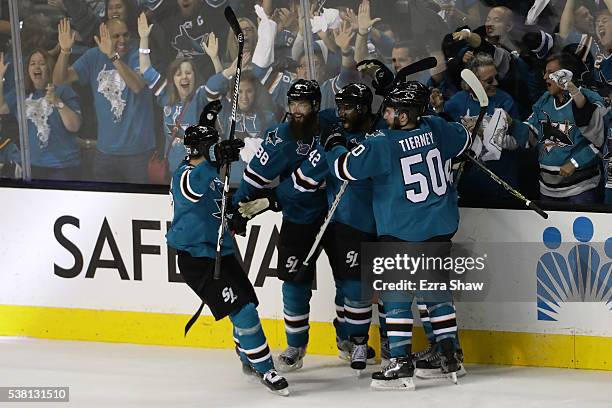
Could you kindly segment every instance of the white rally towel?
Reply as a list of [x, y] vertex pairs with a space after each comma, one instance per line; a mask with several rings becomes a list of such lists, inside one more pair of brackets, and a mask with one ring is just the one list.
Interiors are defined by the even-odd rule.
[[245, 137], [244, 140], [245, 145], [240, 151], [240, 156], [242, 161], [248, 164], [254, 156], [257, 151], [261, 146], [263, 139], [259, 138], [249, 137]]
[[508, 125], [506, 119], [506, 114], [504, 110], [499, 108], [496, 108], [493, 115], [485, 126], [482, 141], [483, 148], [480, 154], [480, 159], [483, 161], [499, 160], [504, 147], [504, 143], [508, 129]]
[[311, 31], [314, 33], [321, 32], [325, 32], [329, 29], [337, 29], [341, 24], [341, 20], [339, 10], [335, 9], [328, 9], [324, 8], [322, 14], [311, 18]]
[[531, 26], [536, 24], [538, 18], [546, 6], [549, 4], [550, 0], [535, 0], [533, 5], [529, 11], [525, 23], [525, 25]]
[[260, 5], [254, 5], [255, 11], [260, 20], [258, 27], [258, 40], [252, 58], [253, 63], [260, 67], [269, 67], [274, 61], [274, 44], [276, 33], [277, 23], [268, 17], [263, 9]]

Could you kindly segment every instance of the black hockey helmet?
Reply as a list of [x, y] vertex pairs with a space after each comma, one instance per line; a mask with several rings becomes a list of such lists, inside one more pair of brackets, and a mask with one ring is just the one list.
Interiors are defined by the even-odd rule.
[[199, 125], [195, 125], [187, 128], [185, 132], [184, 143], [188, 157], [194, 157], [201, 156], [209, 146], [219, 140], [219, 135], [216, 129], [208, 126]]
[[350, 83], [341, 89], [335, 96], [335, 100], [336, 104], [344, 103], [344, 104], [360, 106], [366, 106], [371, 109], [373, 98], [373, 94], [369, 87], [363, 84], [359, 83]]
[[299, 79], [293, 83], [287, 93], [288, 101], [297, 100], [306, 100], [310, 101], [314, 104], [315, 102], [320, 104], [321, 100], [321, 93], [319, 85], [315, 80]]
[[426, 111], [430, 98], [430, 91], [428, 87], [420, 82], [416, 81], [406, 81], [398, 84], [388, 93], [383, 102], [385, 107], [392, 107], [399, 110], [413, 108], [417, 108], [418, 113], [422, 115]]

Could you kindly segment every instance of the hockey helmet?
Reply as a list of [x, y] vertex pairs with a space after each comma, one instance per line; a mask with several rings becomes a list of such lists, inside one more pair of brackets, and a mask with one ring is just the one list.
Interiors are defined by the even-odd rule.
[[398, 84], [388, 93], [383, 102], [385, 107], [392, 107], [399, 110], [411, 108], [417, 108], [420, 115], [424, 113], [429, 103], [430, 95], [430, 91], [427, 86], [417, 81], [406, 81]]
[[342, 104], [361, 106], [366, 106], [370, 109], [373, 100], [373, 96], [372, 92], [369, 87], [363, 84], [359, 83], [351, 83], [342, 88], [335, 96], [336, 104]]
[[187, 128], [185, 132], [184, 143], [188, 157], [196, 157], [202, 155], [209, 146], [219, 140], [219, 135], [216, 129], [208, 126], [199, 125], [195, 125]]
[[320, 104], [321, 100], [321, 93], [319, 85], [315, 80], [299, 79], [293, 83], [287, 93], [288, 101], [297, 100], [306, 100], [310, 101], [314, 104], [315, 102]]

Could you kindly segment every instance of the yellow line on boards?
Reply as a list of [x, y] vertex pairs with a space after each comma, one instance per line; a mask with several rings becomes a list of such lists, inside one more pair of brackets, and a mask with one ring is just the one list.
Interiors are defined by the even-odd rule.
[[[228, 318], [216, 323], [211, 316], [202, 316], [185, 339], [184, 327], [190, 315], [176, 314], [26, 306], [0, 305], [0, 336], [19, 336], [51, 339], [114, 342], [156, 345], [222, 348], [233, 348], [231, 325]], [[467, 363], [493, 364], [612, 370], [612, 338], [603, 337], [476, 330], [460, 330], [460, 339]], [[333, 324], [326, 322], [310, 322], [310, 339], [307, 352], [315, 354], [332, 355], [337, 354]], [[282, 349], [286, 346], [283, 321], [263, 319], [262, 323], [270, 346], [274, 349]], [[422, 329], [416, 329], [413, 340], [414, 350], [422, 349], [426, 342]], [[370, 330], [370, 345], [379, 350], [378, 326], [372, 326]]]

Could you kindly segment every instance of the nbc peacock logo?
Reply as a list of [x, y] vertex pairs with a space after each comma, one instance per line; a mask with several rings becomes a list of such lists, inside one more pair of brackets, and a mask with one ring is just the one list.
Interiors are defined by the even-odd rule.
[[612, 237], [607, 238], [604, 244], [591, 242], [595, 232], [592, 220], [587, 217], [581, 216], [576, 219], [573, 224], [573, 236], [577, 242], [563, 242], [561, 231], [555, 227], [547, 227], [543, 233], [543, 242], [548, 251], [540, 257], [537, 266], [537, 320], [555, 322], [560, 320], [563, 310], [572, 302], [580, 303], [589, 302], [600, 304], [603, 312], [612, 313]]

